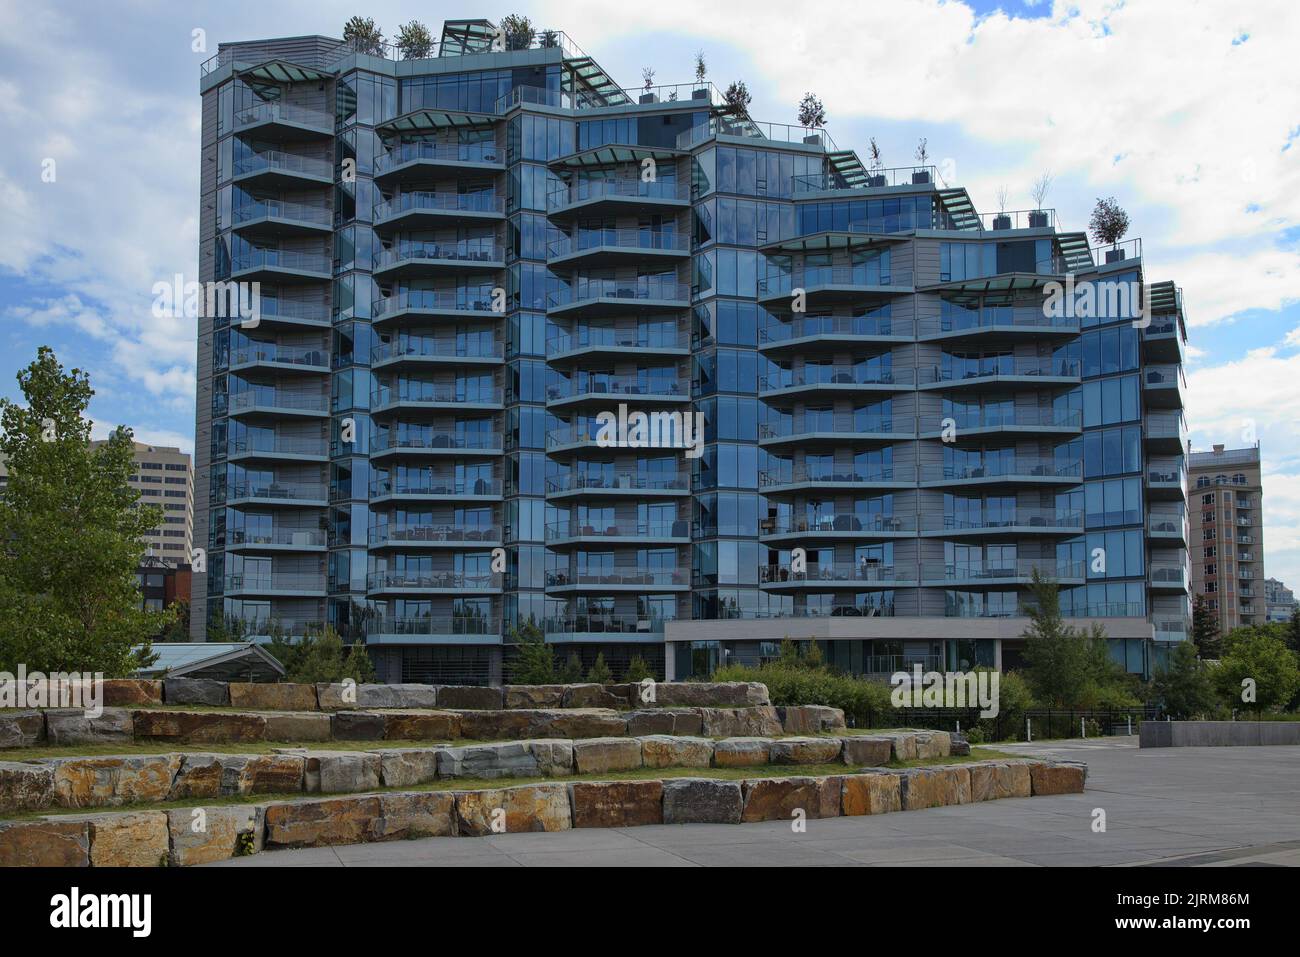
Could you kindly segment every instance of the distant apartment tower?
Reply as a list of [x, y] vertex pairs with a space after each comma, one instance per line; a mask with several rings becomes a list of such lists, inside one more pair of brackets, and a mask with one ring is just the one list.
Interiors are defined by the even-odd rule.
[[1227, 450], [1221, 443], [1208, 452], [1192, 452], [1190, 459], [1191, 561], [1193, 594], [1203, 595], [1209, 609], [1217, 614], [1223, 634], [1238, 626], [1264, 623], [1266, 611], [1265, 578], [1263, 549], [1262, 488], [1259, 447]]
[[[193, 540], [194, 503], [192, 458], [177, 447], [165, 447], [133, 442], [136, 471], [130, 478], [130, 486], [136, 490], [141, 502], [159, 507], [163, 514], [161, 522], [147, 533], [144, 542], [146, 549], [145, 556], [159, 559], [173, 565], [190, 563]], [[104, 444], [103, 439], [91, 443], [92, 447]]]
[[[1092, 249], [1084, 232], [1062, 230], [1050, 208], [981, 215], [964, 188], [940, 182], [936, 167], [871, 168], [821, 130], [758, 122], [734, 110], [709, 82], [624, 90], [564, 32], [504, 36], [487, 20], [448, 21], [428, 59], [312, 36], [226, 44], [203, 67], [199, 280], [261, 283], [259, 317], [203, 316], [198, 332], [197, 521], [210, 560], [195, 578], [194, 637], [214, 615], [240, 619], [254, 634], [329, 624], [368, 643], [383, 681], [500, 681], [512, 628], [532, 619], [563, 659], [604, 657], [616, 673], [636, 654], [660, 674], [683, 678], [776, 655], [783, 637], [820, 643], [828, 660], [851, 673], [1016, 663], [1026, 586], [1035, 570], [1059, 582], [1063, 610], [1075, 624], [1103, 623], [1116, 659], [1137, 673], [1188, 631], [1183, 297], [1171, 282], [1147, 284], [1139, 239]], [[700, 414], [703, 454], [604, 435], [600, 416]], [[1092, 298], [1088, 309], [1053, 303], [1051, 287], [1071, 280]]]
[[1274, 578], [1267, 578], [1264, 583], [1265, 595], [1266, 621], [1272, 623], [1289, 621], [1297, 605], [1293, 590], [1286, 587], [1284, 583]]

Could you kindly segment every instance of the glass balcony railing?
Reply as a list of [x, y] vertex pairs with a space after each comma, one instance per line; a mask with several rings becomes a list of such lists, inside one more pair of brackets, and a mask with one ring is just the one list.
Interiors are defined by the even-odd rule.
[[997, 231], [1015, 229], [1042, 228], [1057, 229], [1056, 211], [1052, 209], [1036, 209], [1032, 210], [1017, 210], [978, 214], [982, 230]]
[[505, 210], [505, 198], [489, 191], [466, 193], [419, 191], [402, 192], [388, 200], [376, 203], [373, 208], [373, 219], [377, 222], [405, 212], [420, 211], [458, 213], [492, 213], [503, 214]]
[[375, 270], [385, 269], [408, 263], [433, 262], [475, 263], [492, 265], [504, 263], [504, 248], [489, 239], [452, 242], [417, 241], [402, 241], [376, 251], [372, 260]]
[[915, 323], [911, 320], [872, 317], [810, 316], [788, 322], [768, 321], [760, 331], [759, 346], [817, 336], [912, 339], [915, 333]]
[[391, 296], [378, 298], [372, 301], [372, 316], [378, 318], [409, 310], [444, 311], [450, 312], [467, 311], [486, 313], [494, 312], [490, 290], [412, 290], [402, 291]]
[[569, 186], [551, 190], [546, 197], [547, 209], [552, 211], [580, 203], [607, 198], [657, 200], [688, 202], [690, 197], [689, 183], [679, 183], [672, 179], [660, 179], [649, 182], [628, 178], [580, 180]]
[[1188, 525], [1185, 517], [1180, 513], [1172, 513], [1168, 514], [1153, 512], [1148, 515], [1148, 528], [1151, 533], [1163, 535], [1177, 535], [1186, 538]]
[[1047, 560], [1018, 559], [1006, 561], [974, 561], [954, 563], [923, 563], [921, 569], [922, 582], [943, 581], [971, 581], [1005, 579], [1031, 579], [1036, 570], [1042, 577], [1056, 580], [1085, 578], [1086, 565], [1082, 562], [1058, 562]]
[[[861, 188], [874, 188], [941, 184], [936, 165], [891, 168], [874, 167], [867, 170], [865, 179], [861, 186], [850, 187], [839, 177], [832, 173], [824, 173], [795, 176], [793, 181], [795, 194], [833, 190], [847, 190]], [[901, 226], [902, 229], [931, 228], [931, 223], [925, 222]], [[880, 232], [894, 232], [898, 229], [891, 229]]]
[[759, 584], [802, 584], [815, 585], [836, 583], [873, 584], [891, 585], [898, 582], [916, 583], [917, 579], [915, 565], [905, 567], [867, 562], [861, 563], [835, 563], [810, 564], [805, 572], [793, 572], [788, 566], [766, 565], [759, 567]]
[[498, 479], [479, 478], [467, 481], [458, 480], [453, 477], [425, 477], [418, 479], [395, 479], [383, 477], [374, 477], [370, 483], [369, 492], [372, 497], [396, 495], [449, 496], [498, 496], [502, 494], [502, 482]]
[[996, 377], [1044, 377], [1077, 378], [1081, 376], [1081, 364], [1078, 360], [1060, 359], [1047, 360], [1006, 356], [997, 356], [973, 360], [968, 364], [948, 364], [919, 368], [919, 380], [922, 384], [937, 383], [961, 383]]
[[266, 171], [272, 171], [308, 175], [319, 178], [331, 178], [333, 174], [331, 164], [323, 158], [306, 156], [277, 150], [270, 150], [251, 154], [235, 159], [233, 169], [236, 176]]
[[304, 126], [317, 130], [334, 132], [334, 116], [328, 112], [281, 102], [259, 104], [245, 109], [236, 111], [234, 115], [234, 125], [236, 129], [264, 122], [281, 122]]
[[469, 591], [488, 591], [499, 590], [502, 585], [502, 575], [493, 573], [475, 574], [453, 571], [419, 570], [397, 571], [374, 571], [367, 575], [367, 587], [371, 592], [383, 589], [406, 590], [435, 589], [453, 589]]
[[277, 269], [318, 274], [327, 279], [332, 269], [331, 260], [324, 254], [274, 249], [257, 249], [232, 258], [232, 272], [237, 273], [254, 269]]
[[[952, 420], [958, 430], [1013, 428], [1081, 428], [1082, 412], [1076, 409], [1028, 408], [986, 408], [979, 410], [951, 412], [941, 418]], [[938, 425], [938, 420], [933, 424]]]
[[297, 347], [271, 343], [232, 349], [230, 356], [230, 367], [264, 363], [312, 367], [327, 370], [329, 366], [329, 355], [326, 350], [307, 347]]
[[858, 415], [797, 416], [787, 419], [770, 420], [759, 424], [759, 439], [784, 439], [814, 434], [832, 434], [848, 436], [860, 436], [866, 434], [896, 434], [901, 436], [914, 433], [915, 419], [910, 416]]
[[576, 375], [570, 380], [550, 383], [546, 389], [547, 400], [557, 400], [588, 395], [604, 395], [630, 397], [669, 396], [685, 398], [689, 396], [689, 388], [685, 382], [678, 379], [660, 378], [638, 375], [589, 374], [584, 372]]
[[261, 408], [273, 410], [286, 410], [315, 413], [323, 413], [328, 411], [328, 397], [321, 395], [299, 394], [258, 390], [231, 394], [228, 398], [228, 407], [231, 412], [247, 411]]
[[400, 166], [417, 161], [430, 161], [460, 163], [473, 163], [499, 165], [505, 162], [505, 151], [493, 143], [451, 143], [413, 142], [399, 145], [378, 154], [374, 162], [375, 175], [382, 175]]
[[237, 225], [254, 220], [267, 218], [308, 224], [328, 228], [332, 226], [332, 215], [329, 209], [319, 206], [313, 206], [301, 203], [275, 200], [261, 200], [235, 207], [232, 211], [232, 222]]
[[676, 145], [678, 149], [690, 149], [714, 136], [726, 136], [786, 143], [798, 143], [822, 147], [831, 152], [835, 152], [837, 147], [827, 131], [819, 127], [807, 127], [753, 120], [746, 116], [726, 114], [710, 116], [708, 122], [695, 125], [677, 135]]
[[988, 458], [976, 464], [952, 464], [925, 466], [922, 470], [921, 479], [926, 482], [975, 480], [997, 478], [1046, 478], [1068, 480], [1082, 480], [1082, 465], [1081, 461], [1061, 462], [1051, 458], [1020, 457], [1006, 458]]
[[259, 304], [259, 314], [262, 319], [281, 319], [329, 325], [330, 320], [326, 307], [317, 304], [283, 300], [275, 297], [269, 297], [263, 294]]
[[620, 472], [612, 473], [554, 475], [547, 478], [546, 487], [548, 493], [558, 493], [588, 491], [631, 491], [664, 492], [688, 491], [690, 487], [690, 477], [688, 473], [671, 473], [665, 474], [651, 473]]
[[543, 622], [543, 629], [548, 634], [652, 635], [662, 635], [664, 630], [664, 619], [649, 616], [590, 614], [579, 614], [568, 616], [556, 616], [545, 618]]
[[397, 387], [382, 386], [371, 393], [371, 407], [376, 408], [399, 404], [416, 406], [423, 405], [475, 404], [503, 404], [503, 388], [498, 387], [455, 384], [421, 383], [406, 382]]
[[227, 532], [229, 546], [278, 546], [304, 548], [325, 547], [327, 537], [323, 531], [307, 529], [275, 529], [264, 531], [258, 531], [243, 529], [232, 529]]
[[581, 327], [572, 333], [555, 336], [547, 340], [547, 351], [550, 356], [588, 348], [625, 349], [687, 349], [689, 345], [685, 334], [674, 328], [617, 329], [605, 327]]
[[449, 338], [436, 339], [426, 338], [404, 338], [394, 342], [376, 344], [371, 351], [371, 363], [376, 364], [395, 359], [408, 358], [444, 358], [448, 359], [465, 358], [500, 359], [504, 357], [504, 347], [502, 343], [477, 337], [463, 339]]
[[478, 544], [496, 542], [502, 540], [502, 528], [497, 525], [477, 525], [432, 524], [428, 525], [380, 525], [368, 529], [368, 542], [369, 546], [454, 543]]
[[583, 229], [576, 236], [557, 239], [548, 244], [548, 254], [552, 259], [590, 250], [609, 248], [613, 249], [687, 253], [690, 248], [689, 237], [684, 234], [626, 228], [622, 229], [611, 228], [607, 229]]
[[681, 519], [676, 521], [590, 524], [580, 520], [563, 521], [546, 525], [545, 530], [546, 541], [582, 537], [611, 537], [656, 539], [689, 537], [689, 520]]
[[925, 515], [921, 525], [924, 531], [976, 531], [1021, 528], [1042, 528], [1083, 530], [1083, 515], [1082, 511], [1017, 508], [986, 514], [954, 515]]
[[256, 437], [254, 438], [232, 439], [227, 443], [227, 455], [237, 455], [263, 453], [324, 457], [329, 453], [324, 439], [276, 437]]
[[1187, 476], [1182, 459], [1171, 459], [1151, 458], [1148, 463], [1148, 469], [1147, 480], [1149, 484], [1186, 486]]
[[462, 433], [439, 431], [433, 432], [406, 433], [387, 431], [377, 433], [371, 442], [371, 451], [398, 450], [431, 450], [490, 451], [501, 450], [503, 446], [502, 437], [499, 433]]
[[891, 385], [911, 385], [915, 380], [916, 370], [904, 368], [887, 368], [854, 366], [850, 367], [836, 366], [807, 365], [797, 370], [782, 370], [759, 377], [758, 388], [760, 393], [796, 388], [819, 386]]
[[1187, 568], [1184, 564], [1152, 562], [1150, 566], [1150, 581], [1153, 586], [1168, 586], [1186, 588], [1188, 584], [1188, 577]]
[[917, 329], [919, 337], [964, 332], [977, 332], [992, 329], [1006, 329], [1036, 331], [1049, 331], [1056, 330], [1067, 332], [1078, 330], [1081, 321], [1074, 317], [1044, 315], [1040, 309], [1036, 311], [1011, 308], [991, 307], [978, 310], [956, 312], [939, 318], [918, 320]]
[[402, 636], [443, 635], [487, 636], [500, 634], [500, 626], [494, 622], [478, 616], [411, 616], [403, 617], [382, 615], [367, 623], [367, 633], [373, 635], [398, 635]]
[[325, 588], [324, 574], [278, 573], [274, 572], [270, 574], [248, 574], [230, 573], [225, 576], [225, 588], [226, 592], [237, 591], [260, 593], [281, 592], [323, 592]]
[[326, 500], [327, 495], [326, 486], [322, 483], [308, 483], [271, 481], [269, 482], [242, 482], [232, 483], [228, 488], [228, 497], [230, 501], [245, 499], [265, 499], [310, 501], [317, 502]]
[[806, 289], [823, 286], [866, 287], [912, 287], [912, 275], [910, 271], [892, 269], [887, 266], [839, 266], [811, 267], [796, 271], [791, 274], [760, 278], [758, 282], [758, 294], [760, 298], [778, 295], [791, 294], [793, 289], [800, 288]]
[[616, 570], [612, 569], [605, 571], [582, 570], [575, 572], [564, 570], [551, 570], [546, 572], [546, 587], [628, 586], [651, 589], [686, 586], [690, 584], [690, 572], [673, 569], [636, 569]]
[[771, 535], [846, 533], [873, 533], [892, 534], [916, 531], [916, 516], [872, 514], [829, 513], [819, 516], [778, 518], [770, 521], [767, 528], [761, 530], [762, 535]]
[[619, 280], [613, 279], [593, 279], [581, 282], [571, 288], [548, 294], [548, 308], [555, 309], [588, 301], [601, 300], [642, 300], [678, 302], [684, 307], [690, 300], [690, 286], [673, 280], [642, 277], [638, 279]]
[[867, 485], [885, 483], [910, 483], [916, 481], [916, 468], [912, 466], [889, 466], [873, 469], [842, 469], [828, 468], [788, 467], [781, 469], [759, 471], [760, 488], [801, 484]]

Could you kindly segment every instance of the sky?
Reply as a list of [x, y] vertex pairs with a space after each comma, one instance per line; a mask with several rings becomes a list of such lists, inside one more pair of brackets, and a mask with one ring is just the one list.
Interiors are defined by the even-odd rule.
[[1128, 213], [1151, 281], [1172, 280], [1184, 289], [1190, 351], [1187, 413], [1194, 449], [1262, 443], [1266, 573], [1300, 587], [1300, 90], [1294, 63], [1300, 8], [1293, 0], [1191, 2], [1187, 0], [1006, 0], [841, 0], [717, 2], [520, 2], [496, 11], [472, 3], [186, 2], [51, 0], [39, 4], [0, 0], [0, 395], [18, 398], [15, 374], [47, 343], [66, 366], [87, 369], [97, 394], [90, 408], [97, 436], [123, 423], [142, 441], [193, 448], [195, 321], [153, 315], [154, 283], [196, 278], [199, 183], [199, 67], [223, 41], [303, 34], [337, 36], [351, 14], [372, 15], [390, 38], [401, 24], [419, 18], [437, 34], [444, 19], [527, 14], [536, 25], [565, 31], [624, 87], [639, 87], [642, 67], [653, 67], [657, 83], [689, 82], [697, 49], [704, 51], [713, 83], [747, 82], [756, 120], [795, 124], [797, 102], [809, 90], [823, 99], [835, 143], [862, 152], [875, 136], [887, 166], [908, 166], [921, 136], [947, 183], [966, 186], [980, 211], [996, 211], [1001, 187], [1009, 193], [1008, 209], [1028, 209], [1030, 185], [1046, 170], [1053, 179], [1047, 204], [1065, 229], [1082, 230], [1097, 198], [1114, 196]]

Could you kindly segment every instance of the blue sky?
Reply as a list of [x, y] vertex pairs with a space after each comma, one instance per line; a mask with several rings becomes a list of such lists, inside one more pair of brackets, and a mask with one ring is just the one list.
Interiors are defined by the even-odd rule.
[[[1300, 585], [1300, 166], [1300, 85], [1294, 81], [1294, 39], [1300, 32], [1297, 5], [1279, 0], [1169, 4], [1154, 0], [1077, 0], [1073, 3], [912, 0], [825, 0], [796, 8], [769, 0], [723, 6], [662, 0], [647, 6], [575, 0], [512, 5], [537, 24], [565, 30], [625, 86], [639, 86], [641, 67], [652, 66], [660, 83], [689, 81], [696, 49], [704, 49], [713, 82], [747, 81], [756, 119], [793, 124], [796, 104], [807, 89], [822, 96], [836, 143], [861, 150], [874, 135], [889, 165], [909, 165], [920, 136], [948, 181], [968, 187], [980, 210], [995, 210], [998, 188], [1008, 188], [1010, 209], [1028, 208], [1028, 187], [1044, 169], [1052, 172], [1051, 205], [1066, 228], [1083, 229], [1097, 196], [1115, 196], [1129, 213], [1152, 279], [1173, 279], [1184, 288], [1190, 324], [1189, 419], [1195, 448], [1259, 437], [1266, 465], [1265, 550], [1267, 573]], [[221, 41], [276, 35], [337, 34], [352, 12], [374, 16], [388, 36], [416, 17], [437, 31], [444, 17], [495, 16], [505, 12], [449, 3], [314, 3], [52, 2], [37, 5], [0, 0], [0, 292], [0, 394], [15, 396], [14, 375], [43, 343], [54, 346], [64, 363], [89, 369], [97, 394], [91, 412], [101, 429], [124, 422], [144, 440], [192, 447], [195, 346], [193, 321], [153, 317], [151, 286], [179, 274], [193, 278], [197, 258], [199, 67]], [[202, 30], [207, 50], [193, 51], [193, 31]], [[54, 160], [54, 182], [42, 181], [48, 160]]]

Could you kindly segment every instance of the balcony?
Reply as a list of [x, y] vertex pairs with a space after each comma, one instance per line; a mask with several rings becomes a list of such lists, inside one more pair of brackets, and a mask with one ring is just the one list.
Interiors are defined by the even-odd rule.
[[462, 593], [483, 594], [496, 594], [502, 591], [502, 576], [496, 573], [480, 574], [470, 574], [449, 570], [439, 571], [428, 570], [424, 571], [378, 571], [367, 574], [367, 591], [371, 594], [458, 594]]
[[375, 229], [395, 227], [406, 229], [433, 228], [444, 227], [457, 221], [471, 219], [490, 221], [503, 220], [505, 216], [505, 199], [492, 191], [456, 193], [427, 191], [411, 191], [397, 194], [393, 198], [375, 204], [373, 208], [373, 221]]
[[548, 431], [546, 439], [546, 451], [553, 454], [608, 447], [598, 443], [598, 426], [590, 424], [564, 426]]
[[910, 537], [916, 535], [916, 521], [913, 516], [843, 513], [830, 513], [810, 518], [796, 517], [784, 519], [768, 519], [760, 522], [760, 540], [771, 543], [805, 540], [822, 541], [848, 541]]
[[1162, 513], [1153, 511], [1148, 515], [1147, 537], [1154, 543], [1158, 543], [1177, 545], [1184, 547], [1188, 546], [1188, 524], [1185, 517], [1182, 513]]
[[612, 523], [600, 526], [594, 526], [578, 520], [572, 520], [549, 524], [545, 528], [545, 540], [548, 546], [599, 544], [636, 544], [643, 543], [666, 544], [690, 544], [689, 520], [680, 519], [666, 522], [642, 522]]
[[[1079, 434], [1082, 429], [1080, 410], [1041, 407], [1009, 408], [997, 407], [965, 412], [954, 412], [947, 415], [931, 415], [926, 427], [922, 428], [921, 438], [942, 439], [947, 434], [957, 441], [1000, 433], [1027, 435], [1058, 435]], [[945, 433], [945, 426], [951, 429]]]
[[234, 132], [242, 135], [256, 133], [258, 138], [277, 142], [297, 140], [313, 137], [333, 137], [335, 130], [334, 116], [328, 112], [280, 102], [268, 102], [235, 112], [233, 119]]
[[1152, 317], [1149, 324], [1141, 330], [1141, 339], [1145, 358], [1154, 362], [1182, 365], [1186, 364], [1186, 338], [1182, 323], [1175, 314]]
[[1029, 457], [1004, 458], [999, 456], [990, 458], [979, 464], [966, 466], [948, 465], [924, 466], [921, 472], [921, 486], [928, 487], [985, 485], [1075, 485], [1083, 481], [1082, 462], [1059, 462], [1053, 458]]
[[1085, 581], [1086, 569], [1083, 562], [1069, 563], [1058, 562], [1053, 559], [1018, 559], [1011, 561], [977, 561], [953, 563], [923, 563], [921, 567], [921, 585], [933, 587], [972, 586], [992, 587], [1005, 586], [1021, 586], [1030, 584], [1036, 571], [1041, 577], [1051, 579], [1060, 584], [1081, 584]]
[[277, 150], [269, 150], [246, 155], [235, 160], [233, 166], [233, 182], [247, 188], [286, 189], [299, 189], [333, 185], [333, 168], [327, 159]]
[[[902, 188], [911, 192], [916, 185], [931, 189], [939, 183], [938, 168], [932, 165], [893, 168], [873, 167], [867, 170], [864, 185], [850, 187], [832, 174], [822, 173], [796, 176], [793, 180], [793, 190], [795, 194], [835, 191], [886, 189]], [[898, 221], [893, 229], [872, 231], [888, 232], [933, 228], [929, 221], [916, 222], [912, 216], [900, 220], [896, 215], [891, 222]]]
[[445, 644], [498, 645], [503, 642], [499, 624], [477, 616], [458, 616], [434, 617], [428, 616], [398, 617], [384, 615], [368, 623], [366, 645], [438, 645]]
[[846, 415], [798, 416], [759, 423], [759, 444], [768, 447], [827, 445], [834, 446], [875, 445], [917, 438], [913, 416]]
[[915, 334], [915, 323], [910, 320], [899, 320], [866, 316], [851, 317], [831, 316], [797, 317], [790, 322], [770, 321], [759, 331], [759, 350], [769, 354], [790, 352], [802, 354], [816, 350], [840, 350], [869, 345], [889, 345], [913, 342]]
[[812, 490], [836, 490], [897, 489], [914, 487], [916, 479], [916, 469], [912, 466], [895, 466], [869, 470], [851, 468], [841, 472], [831, 468], [788, 467], [778, 471], [768, 470], [759, 472], [759, 486], [761, 494], [772, 495], [795, 493]]
[[497, 271], [505, 268], [505, 248], [489, 239], [470, 239], [453, 242], [413, 241], [402, 240], [376, 251], [374, 257], [374, 275], [381, 281], [443, 275], [478, 270]]
[[262, 415], [281, 417], [294, 416], [320, 418], [328, 416], [328, 398], [323, 395], [289, 393], [266, 389], [252, 390], [228, 395], [228, 413], [231, 417]]
[[664, 620], [657, 617], [630, 615], [605, 615], [587, 614], [581, 615], [548, 617], [542, 621], [547, 643], [570, 643], [603, 642], [622, 643], [658, 643], [664, 640]]
[[246, 506], [290, 506], [323, 507], [327, 506], [327, 490], [325, 484], [287, 481], [272, 481], [268, 482], [234, 482], [228, 488], [226, 504], [231, 507]]
[[257, 343], [235, 348], [231, 353], [229, 370], [233, 372], [256, 369], [286, 372], [300, 372], [321, 374], [330, 372], [329, 353], [323, 349], [282, 345], [274, 343]]
[[1180, 455], [1186, 453], [1188, 446], [1188, 438], [1186, 426], [1180, 413], [1153, 413], [1146, 416], [1144, 422], [1144, 438], [1149, 450], [1170, 455]]
[[643, 375], [618, 375], [596, 374], [579, 371], [568, 381], [552, 382], [546, 389], [548, 407], [560, 407], [588, 401], [606, 402], [610, 400], [658, 403], [682, 403], [690, 401], [689, 388], [683, 380]]
[[1037, 535], [1074, 536], [1082, 533], [1084, 525], [1083, 512], [1057, 509], [1042, 509], [1017, 508], [984, 514], [964, 515], [923, 515], [922, 535], [929, 537], [958, 538], [973, 535], [979, 537], [1010, 535], [1016, 537]]
[[646, 569], [628, 568], [623, 570], [595, 571], [584, 570], [576, 572], [553, 570], [546, 573], [546, 588], [548, 592], [572, 593], [585, 592], [653, 592], [684, 591], [690, 588], [690, 572], [673, 569]]
[[1170, 501], [1178, 501], [1185, 500], [1187, 496], [1187, 476], [1184, 465], [1184, 459], [1180, 458], [1151, 458], [1148, 463], [1148, 469], [1146, 477], [1146, 486], [1149, 498], [1153, 500]]
[[596, 472], [588, 474], [577, 473], [549, 476], [546, 481], [546, 495], [553, 499], [600, 497], [630, 497], [638, 499], [665, 496], [684, 496], [690, 493], [690, 473], [651, 473], [621, 472], [617, 473]]
[[581, 229], [576, 236], [561, 238], [548, 244], [548, 266], [553, 269], [565, 266], [588, 268], [659, 262], [671, 263], [688, 258], [690, 254], [689, 236], [684, 234], [627, 228], [611, 229]]
[[1188, 624], [1185, 619], [1154, 616], [1152, 620], [1153, 632], [1153, 640], [1159, 642], [1185, 641], [1188, 637]]
[[786, 565], [764, 565], [759, 567], [759, 584], [770, 591], [820, 591], [837, 588], [858, 589], [908, 587], [916, 587], [918, 583], [915, 565], [903, 566], [846, 562], [846, 563], [812, 564], [803, 572], [794, 572]]
[[372, 368], [379, 369], [397, 366], [408, 366], [412, 367], [446, 365], [498, 365], [504, 362], [504, 345], [495, 341], [484, 341], [481, 337], [457, 338], [413, 338], [404, 336], [393, 342], [382, 342], [372, 347], [370, 359]]
[[942, 365], [918, 369], [918, 384], [920, 389], [940, 389], [946, 391], [1004, 391], [1018, 387], [1037, 389], [1072, 386], [1081, 383], [1081, 364], [1073, 360], [1054, 360], [1000, 356], [971, 360], [971, 364], [946, 362]]
[[614, 316], [630, 313], [670, 312], [690, 308], [690, 289], [688, 285], [672, 280], [647, 277], [626, 280], [596, 279], [580, 281], [575, 287], [548, 294], [547, 309], [549, 315], [579, 317]]
[[398, 454], [429, 456], [501, 455], [503, 450], [503, 441], [499, 432], [484, 433], [476, 432], [463, 433], [440, 431], [405, 433], [390, 431], [378, 431], [369, 444], [371, 456], [377, 458]]
[[1081, 330], [1081, 320], [1076, 317], [1062, 317], [1046, 315], [1041, 308], [1033, 309], [1010, 307], [987, 307], [982, 309], [965, 311], [938, 318], [922, 319], [917, 322], [917, 337], [919, 341], [948, 341], [979, 340], [994, 336], [1010, 340], [1033, 340], [1044, 336], [1057, 335], [1066, 337], [1078, 335]]
[[386, 477], [376, 476], [370, 481], [369, 494], [372, 500], [422, 500], [439, 499], [481, 501], [496, 501], [502, 497], [502, 482], [498, 479], [476, 479], [468, 481], [460, 481], [452, 477], [435, 476], [427, 477], [420, 481], [408, 480], [396, 480]]
[[758, 300], [772, 305], [792, 298], [794, 289], [804, 289], [808, 305], [855, 301], [867, 296], [886, 296], [912, 292], [912, 274], [908, 271], [892, 270], [887, 266], [845, 266], [810, 267], [797, 270], [790, 274], [761, 278], [758, 282]]
[[329, 235], [333, 229], [332, 212], [325, 206], [275, 200], [262, 200], [244, 204], [232, 210], [231, 221], [233, 230], [253, 232], [263, 235], [288, 237], [310, 235]]
[[1144, 367], [1142, 378], [1143, 396], [1150, 408], [1180, 408], [1184, 407], [1186, 386], [1182, 373], [1181, 367], [1177, 365], [1154, 365]]
[[321, 329], [329, 329], [331, 324], [327, 305], [282, 300], [276, 297], [269, 297], [263, 294], [259, 298], [258, 321], [257, 328], [268, 329], [282, 328], [292, 331], [298, 331], [304, 328]]
[[272, 249], [258, 249], [251, 252], [233, 257], [231, 279], [240, 281], [276, 283], [289, 283], [330, 280], [332, 274], [332, 262], [326, 254]]
[[619, 216], [642, 212], [669, 211], [688, 207], [690, 203], [690, 188], [688, 183], [665, 179], [649, 182], [628, 178], [585, 180], [553, 190], [547, 196], [547, 214], [553, 217], [579, 215], [595, 217], [605, 215]]
[[374, 162], [374, 177], [376, 182], [387, 184], [427, 181], [431, 174], [440, 179], [468, 177], [476, 179], [505, 169], [505, 151], [493, 143], [436, 143], [420, 141], [401, 144], [378, 154]]
[[547, 340], [547, 361], [554, 362], [586, 357], [612, 357], [632, 355], [684, 357], [691, 353], [685, 334], [675, 329], [667, 330], [656, 327], [637, 329], [619, 329], [597, 326], [580, 328], [572, 333], [555, 336]]
[[1190, 588], [1187, 565], [1179, 563], [1166, 563], [1152, 562], [1149, 571], [1149, 582], [1152, 590], [1169, 591], [1184, 593], [1188, 592]]
[[504, 315], [504, 301], [501, 312], [494, 311], [490, 292], [477, 290], [464, 289], [460, 290], [410, 290], [373, 300], [371, 309], [374, 325], [380, 325], [404, 319], [436, 318], [498, 320]]
[[456, 410], [495, 411], [504, 409], [504, 393], [501, 387], [468, 387], [456, 384], [414, 383], [407, 382], [396, 387], [382, 386], [371, 393], [371, 410], [374, 414], [401, 410], [416, 411]]
[[427, 525], [394, 525], [386, 524], [371, 527], [368, 532], [368, 546], [374, 548], [397, 547], [401, 548], [424, 547], [438, 548], [443, 547], [496, 547], [503, 543], [502, 527], [493, 525], [457, 525], [453, 524]]
[[329, 455], [325, 439], [299, 438], [257, 437], [255, 438], [232, 439], [227, 442], [226, 456], [229, 461], [252, 460], [258, 459], [327, 462]]
[[227, 551], [236, 552], [301, 552], [324, 551], [327, 545], [325, 532], [311, 529], [276, 529], [260, 532], [243, 529], [232, 529], [227, 532]]
[[846, 366], [806, 365], [797, 370], [783, 370], [759, 377], [758, 390], [763, 399], [792, 398], [833, 397], [838, 394], [887, 393], [910, 390], [915, 382], [916, 374], [915, 369], [874, 366]]
[[315, 597], [323, 597], [326, 589], [323, 574], [306, 574], [284, 573], [258, 574], [250, 575], [231, 573], [226, 576], [224, 583], [224, 592], [227, 597], [242, 595], [253, 596]]

